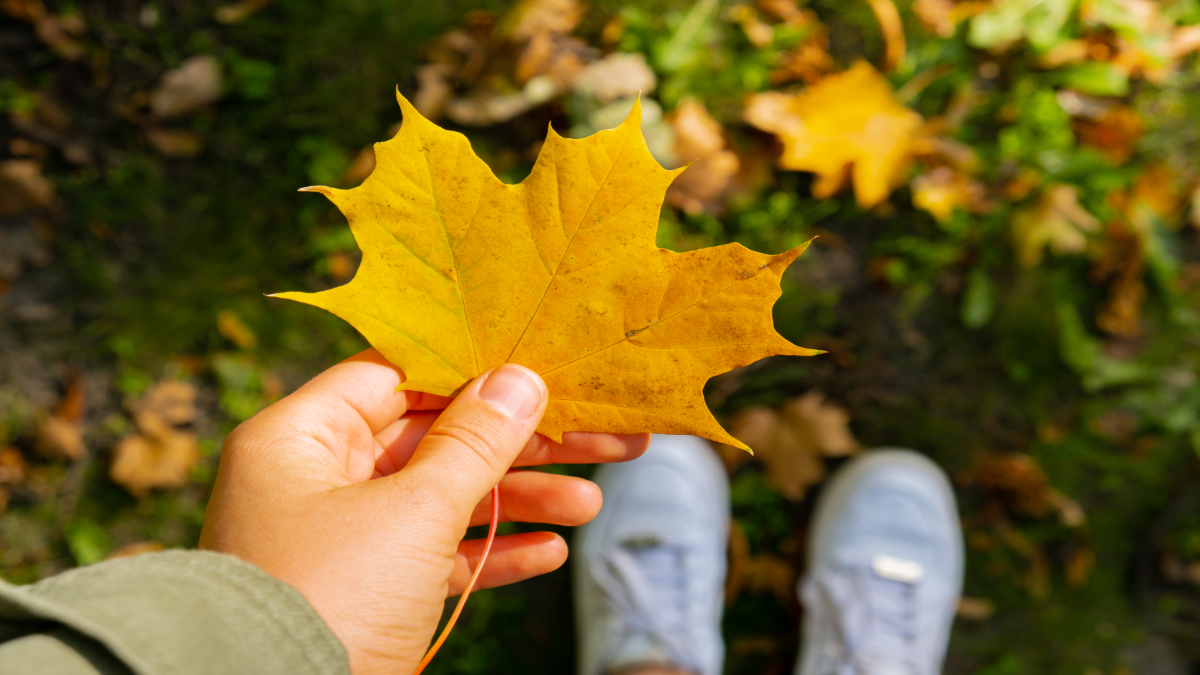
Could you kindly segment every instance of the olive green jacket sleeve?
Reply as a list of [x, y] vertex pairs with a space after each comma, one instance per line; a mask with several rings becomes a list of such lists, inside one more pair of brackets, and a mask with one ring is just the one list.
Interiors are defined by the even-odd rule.
[[0, 583], [0, 673], [7, 675], [193, 675], [228, 674], [281, 675], [342, 675], [350, 673], [345, 649], [298, 591], [247, 563], [228, 555], [198, 551], [170, 551], [105, 562], [72, 570], [26, 587]]

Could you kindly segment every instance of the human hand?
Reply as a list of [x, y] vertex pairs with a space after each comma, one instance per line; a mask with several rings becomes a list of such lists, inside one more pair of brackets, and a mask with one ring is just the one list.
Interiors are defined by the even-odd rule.
[[[298, 589], [346, 647], [355, 675], [411, 673], [429, 645], [448, 596], [461, 594], [482, 551], [483, 540], [461, 541], [468, 526], [491, 522], [491, 487], [500, 484], [502, 520], [573, 526], [592, 520], [601, 507], [601, 491], [587, 480], [538, 472], [507, 472], [510, 466], [621, 461], [641, 455], [650, 436], [567, 433], [561, 445], [534, 433], [545, 409], [547, 394], [541, 379], [523, 367], [504, 365], [472, 381], [455, 399], [396, 390], [404, 375], [372, 349], [333, 367], [236, 428], [226, 441], [199, 545], [204, 548], [234, 554]], [[556, 533], [538, 532], [497, 537], [476, 588], [504, 585], [552, 571], [566, 561], [566, 544]]]

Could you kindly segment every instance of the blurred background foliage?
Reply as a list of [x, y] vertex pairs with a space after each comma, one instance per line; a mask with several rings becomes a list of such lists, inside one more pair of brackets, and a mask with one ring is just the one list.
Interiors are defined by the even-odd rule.
[[[680, 251], [733, 241], [771, 254], [818, 237], [786, 278], [774, 318], [783, 335], [826, 356], [766, 361], [712, 380], [707, 391], [713, 409], [758, 452], [754, 459], [717, 447], [731, 474], [735, 518], [725, 624], [729, 673], [790, 673], [802, 616], [794, 594], [813, 499], [826, 475], [862, 447], [902, 445], [928, 452], [956, 479], [969, 554], [968, 580], [946, 670], [951, 673], [1188, 673], [1200, 666], [1200, 159], [1200, 2], [1193, 0], [649, 0], [400, 3], [381, 0], [99, 1], [2, 0], [0, 23], [0, 536], [0, 570], [23, 583], [110, 557], [195, 544], [225, 433], [318, 371], [366, 346], [348, 326], [323, 312], [266, 298], [264, 292], [328, 289], [353, 277], [359, 254], [342, 216], [319, 196], [293, 194], [308, 183], [353, 187], [373, 169], [372, 143], [391, 136], [399, 122], [395, 87], [433, 121], [463, 132], [503, 181], [518, 182], [530, 171], [548, 126], [573, 138], [616, 125], [640, 93], [650, 149], [666, 167], [691, 165], [667, 195], [659, 244]], [[439, 672], [566, 672], [573, 660], [568, 571], [476, 597], [433, 668]]]

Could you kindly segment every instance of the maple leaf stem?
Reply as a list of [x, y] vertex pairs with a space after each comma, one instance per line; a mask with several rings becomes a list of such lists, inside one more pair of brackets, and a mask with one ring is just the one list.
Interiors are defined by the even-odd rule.
[[489, 531], [481, 557], [449, 620], [441, 633], [414, 671], [414, 675], [420, 675], [427, 666], [443, 644], [456, 623], [475, 584], [485, 564], [497, 531], [500, 508], [499, 485], [492, 488], [492, 517]]

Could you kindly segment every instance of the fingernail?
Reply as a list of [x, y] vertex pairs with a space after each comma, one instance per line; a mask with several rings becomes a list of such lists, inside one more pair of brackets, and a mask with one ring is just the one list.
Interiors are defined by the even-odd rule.
[[480, 389], [479, 396], [497, 410], [511, 418], [519, 420], [526, 419], [538, 409], [544, 395], [544, 387], [537, 375], [524, 367], [513, 364], [504, 364], [491, 373]]

